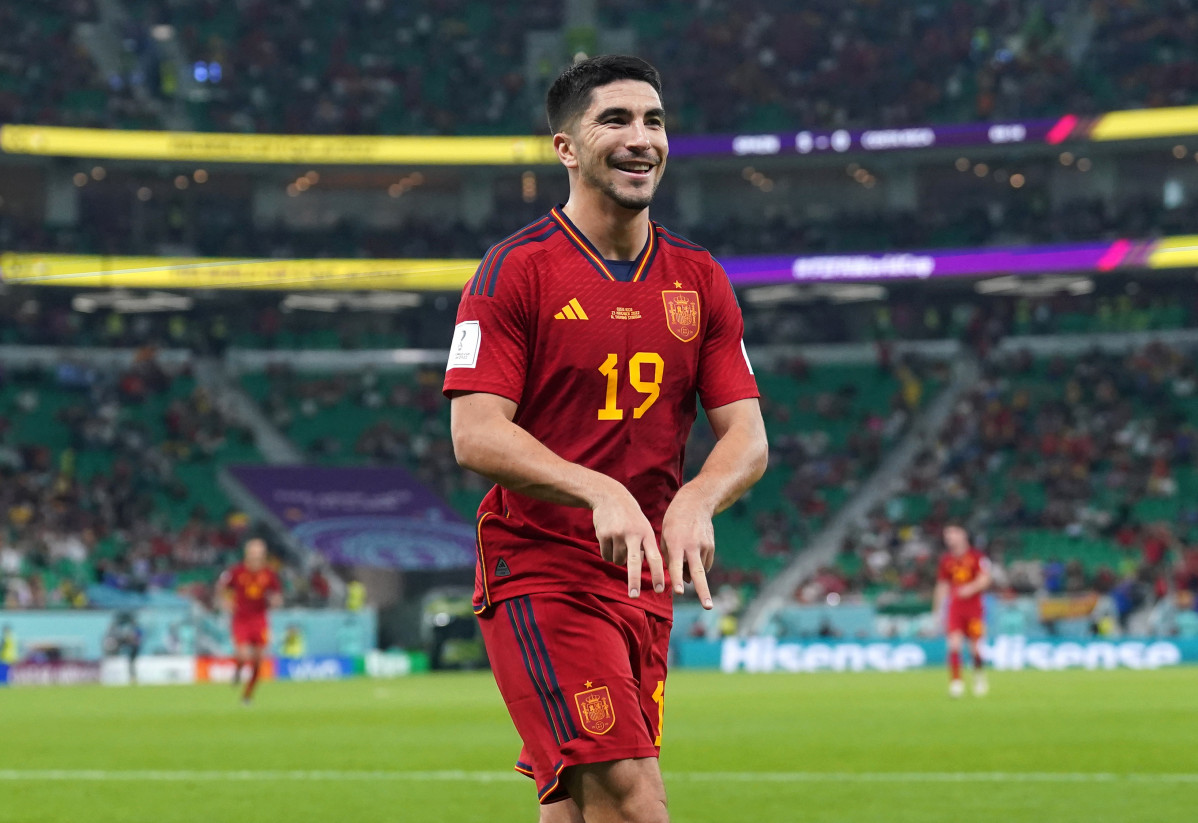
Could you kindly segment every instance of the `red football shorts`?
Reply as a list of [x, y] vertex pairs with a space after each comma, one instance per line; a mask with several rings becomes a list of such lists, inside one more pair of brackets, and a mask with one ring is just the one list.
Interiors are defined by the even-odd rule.
[[971, 640], [978, 640], [984, 635], [983, 607], [979, 598], [971, 602], [953, 602], [949, 604], [946, 628], [948, 633], [959, 632]]
[[494, 676], [523, 744], [515, 769], [533, 778], [541, 804], [553, 803], [569, 797], [559, 777], [567, 766], [658, 756], [661, 739], [668, 647], [671, 621], [648, 613], [633, 605], [586, 594], [532, 594], [500, 602], [479, 618]]
[[232, 634], [235, 645], [240, 646], [246, 645], [264, 647], [269, 643], [269, 628], [266, 614], [260, 615], [234, 616], [232, 622]]

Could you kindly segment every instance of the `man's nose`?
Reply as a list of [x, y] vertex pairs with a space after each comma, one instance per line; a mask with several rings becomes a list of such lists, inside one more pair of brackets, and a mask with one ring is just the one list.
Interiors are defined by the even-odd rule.
[[643, 151], [647, 151], [651, 146], [648, 131], [643, 121], [637, 120], [632, 123], [627, 138], [626, 144], [629, 148]]

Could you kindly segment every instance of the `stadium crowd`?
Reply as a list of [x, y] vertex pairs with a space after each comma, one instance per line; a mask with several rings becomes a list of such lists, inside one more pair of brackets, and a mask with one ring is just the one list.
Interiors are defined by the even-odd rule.
[[[937, 293], [893, 284], [883, 298], [843, 304], [812, 296], [808, 301], [755, 301], [751, 292], [741, 295], [748, 345], [866, 342], [957, 339], [984, 353], [1002, 339], [1013, 335], [1167, 330], [1193, 327], [1198, 316], [1198, 304], [1188, 281], [1141, 283], [1114, 279], [1096, 282], [1096, 291], [1083, 295], [1058, 294], [1039, 297], [985, 297], [957, 292]], [[291, 309], [277, 293], [240, 294], [234, 299], [198, 300], [190, 310], [126, 314], [101, 305], [90, 311], [75, 309], [70, 291], [13, 288], [0, 296], [0, 345], [67, 345], [130, 348], [149, 346], [220, 356], [230, 349], [343, 349], [440, 348], [452, 329], [455, 301], [448, 296], [430, 297], [415, 307], [349, 311]]]
[[602, 4], [609, 22], [632, 25], [655, 50], [654, 57], [673, 82], [671, 89], [689, 132], [856, 126], [892, 126], [941, 121], [968, 121], [1059, 116], [1063, 112], [1086, 114], [1112, 109], [1186, 104], [1198, 97], [1198, 68], [1190, 45], [1198, 35], [1198, 9], [1188, 0], [1157, 2], [1114, 0], [1078, 4], [1060, 0], [997, 0], [990, 2], [875, 0], [857, 4], [818, 0], [798, 5], [781, 0], [711, 0], [694, 7], [680, 1], [649, 6], [630, 0], [607, 0]]
[[0, 4], [0, 122], [10, 123], [107, 128], [160, 128], [162, 124], [155, 108], [135, 92], [142, 77], [136, 69], [105, 75], [78, 33], [78, 26], [97, 24], [99, 17], [95, 0], [40, 0], [36, 3]]
[[[209, 468], [230, 441], [249, 442], [250, 432], [184, 372], [173, 373], [161, 367], [147, 350], [129, 368], [110, 374], [65, 361], [50, 375], [37, 368], [0, 367], [0, 603], [6, 608], [85, 607], [98, 587], [110, 591], [144, 593], [153, 588], [179, 592], [209, 602], [215, 573], [237, 555], [251, 525], [245, 514], [226, 504], [219, 510], [212, 504], [216, 472]], [[328, 583], [289, 572], [292, 596], [319, 600]]]
[[[801, 214], [797, 203], [783, 198], [771, 204], [765, 217], [721, 216], [689, 226], [665, 203], [654, 211], [655, 219], [710, 249], [719, 258], [774, 254], [826, 254], [1099, 241], [1120, 238], [1145, 239], [1198, 233], [1198, 217], [1191, 207], [1166, 208], [1159, 198], [1120, 198], [1117, 207], [1091, 197], [1051, 205], [1042, 192], [999, 190], [985, 205], [962, 205], [959, 192], [928, 192], [916, 210], [840, 210], [822, 217]], [[120, 187], [107, 192], [86, 190], [82, 205], [85, 219], [72, 226], [50, 226], [0, 213], [0, 245], [10, 251], [110, 254], [158, 254], [289, 259], [298, 258], [394, 258], [477, 259], [521, 221], [533, 222], [552, 206], [551, 200], [532, 207], [499, 201], [485, 224], [471, 228], [458, 221], [416, 216], [406, 217], [398, 227], [374, 228], [341, 220], [330, 226], [299, 226], [278, 222], [259, 226], [252, 218], [234, 219], [218, 202], [187, 207], [178, 191], [168, 196], [162, 208], [142, 216], [136, 230], [128, 209], [136, 187]]]
[[526, 89], [524, 37], [529, 30], [559, 28], [563, 4], [554, 0], [536, 0], [510, 5], [454, 0], [398, 4], [375, 0], [335, 0], [331, 2], [283, 4], [253, 0], [232, 5], [214, 0], [180, 4], [169, 0], [128, 0], [138, 11], [136, 18], [147, 31], [162, 23], [173, 27], [189, 60], [220, 68], [208, 87], [208, 100], [191, 105], [191, 112], [201, 130], [269, 133], [418, 134], [525, 133], [531, 128], [530, 113], [537, 105]]
[[997, 591], [1006, 596], [1093, 593], [1112, 596], [1121, 623], [1137, 608], [1175, 595], [1182, 608], [1198, 608], [1198, 508], [1190, 498], [1198, 463], [1198, 379], [1191, 352], [1155, 343], [1125, 356], [1094, 351], [1082, 357], [1035, 361], [1027, 352], [993, 361], [981, 383], [964, 398], [890, 498], [847, 538], [837, 565], [820, 570], [799, 586], [795, 597], [802, 602], [821, 602], [828, 596], [910, 596], [930, 601], [942, 529], [951, 522], [965, 522], [994, 562]]
[[[990, 2], [875, 0], [855, 5], [829, 0], [812, 0], [799, 7], [784, 0], [714, 0], [647, 4], [624, 0], [599, 3], [599, 28], [631, 29], [641, 52], [664, 71], [675, 132], [903, 125], [939, 121], [997, 120], [1192, 103], [1198, 96], [1198, 68], [1191, 45], [1198, 37], [1198, 10], [1190, 0], [1092, 0], [997, 0]], [[127, 126], [143, 114], [130, 90], [136, 85], [168, 101], [180, 94], [178, 67], [158, 54], [154, 27], [170, 25], [189, 64], [202, 65], [202, 94], [186, 106], [195, 128], [238, 132], [376, 134], [525, 133], [544, 130], [537, 87], [558, 67], [529, 64], [525, 41], [529, 32], [561, 30], [564, 20], [561, 0], [537, 0], [507, 7], [474, 0], [435, 0], [407, 5], [368, 0], [309, 3], [125, 0], [124, 57], [128, 69], [104, 79], [71, 31], [72, 23], [96, 19], [94, 0], [56, 0], [11, 6], [0, 28], [0, 56], [16, 86], [0, 94], [0, 114], [7, 121]]]
[[[1156, 345], [1125, 358], [1097, 354], [1040, 365], [1026, 356], [995, 363], [888, 502], [848, 539], [838, 562], [799, 586], [796, 598], [928, 596], [940, 530], [948, 520], [964, 518], [995, 561], [1002, 594], [1103, 593], [1119, 604], [1118, 617], [1174, 593], [1198, 603], [1198, 509], [1187, 503], [1198, 457], [1198, 377], [1189, 354]], [[666, 91], [674, 133], [1006, 119], [1192, 103], [1198, 96], [1198, 6], [1190, 0], [1054, 0], [805, 2], [705, 0], [698, 4], [600, 0], [602, 25], [629, 28], [670, 80]], [[121, 70], [104, 76], [79, 29], [99, 21], [96, 0], [49, 0], [0, 8], [0, 122], [162, 128], [157, 106], [179, 95], [178, 70], [159, 51], [156, 27], [171, 25], [188, 60], [206, 65], [203, 91], [182, 110], [198, 129], [250, 132], [464, 134], [543, 131], [538, 82], [558, 67], [527, 65], [524, 34], [562, 26], [562, 2], [541, 0], [509, 7], [470, 0], [305, 2], [128, 0]], [[146, 349], [131, 369], [111, 376], [65, 362], [53, 377], [0, 366], [0, 601], [7, 608], [86, 606], [91, 585], [134, 593], [161, 586], [209, 597], [212, 573], [231, 559], [249, 528], [244, 513], [197, 499], [196, 467], [253, 444], [247, 430], [184, 374], [169, 374]], [[878, 340], [883, 370], [900, 388], [863, 410], [852, 386], [813, 388], [809, 365], [796, 357], [773, 376], [799, 385], [801, 400], [764, 400], [779, 488], [760, 490], [733, 512], [751, 526], [751, 555], [779, 565], [877, 465], [943, 375], [934, 364], [890, 361], [889, 340], [959, 337], [984, 354], [1009, 334], [1178, 328], [1195, 324], [1192, 288], [1130, 285], [1082, 296], [988, 299], [896, 291], [884, 303], [746, 307], [746, 340], [752, 344]], [[929, 196], [918, 211], [800, 216], [780, 208], [764, 219], [733, 218], [696, 227], [677, 222], [668, 193], [655, 214], [721, 255], [858, 251], [1051, 242], [1198, 233], [1193, 210], [1146, 200], [1050, 202], [1032, 185], [991, 197], [983, 208]], [[187, 243], [198, 254], [268, 257], [473, 257], [546, 204], [503, 201], [484, 227], [413, 217], [397, 232], [339, 223], [321, 231], [239, 221], [225, 198], [187, 213], [179, 200], [155, 205], [138, 229], [114, 200], [89, 184], [78, 225], [62, 229], [0, 213], [0, 249], [143, 254]], [[282, 311], [273, 297], [148, 316], [72, 309], [69, 296], [14, 292], [0, 296], [0, 343], [182, 348], [219, 356], [231, 348], [354, 348], [442, 347], [453, 299], [437, 296], [434, 309], [356, 315]], [[460, 507], [485, 490], [481, 479], [455, 469], [437, 373], [387, 381], [372, 372], [312, 378], [279, 368], [268, 374], [263, 411], [316, 462], [400, 463]], [[770, 565], [732, 562], [713, 572], [713, 584], [754, 589]], [[328, 596], [328, 581], [285, 570], [291, 595], [313, 604]], [[328, 416], [350, 410], [371, 418], [359, 428], [330, 428]], [[858, 428], [841, 439], [819, 429], [847, 419]], [[709, 444], [699, 426], [689, 468]], [[34, 420], [58, 433], [28, 436]]]
[[809, 254], [978, 247], [1092, 241], [1122, 237], [1146, 238], [1198, 232], [1198, 219], [1191, 208], [1166, 209], [1159, 198], [1120, 198], [1117, 207], [1090, 197], [1051, 205], [1044, 196], [1032, 192], [998, 191], [985, 204], [962, 205], [958, 193], [928, 194], [917, 210], [843, 211], [817, 219], [793, 213], [788, 205], [773, 209], [767, 218], [732, 216], [691, 228], [689, 236], [698, 237], [718, 257], [752, 254]]

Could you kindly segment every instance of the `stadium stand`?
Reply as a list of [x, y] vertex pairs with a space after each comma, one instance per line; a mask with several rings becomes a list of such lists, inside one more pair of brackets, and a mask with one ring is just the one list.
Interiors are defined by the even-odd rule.
[[609, 25], [631, 27], [669, 78], [680, 121], [689, 132], [762, 131], [794, 127], [896, 126], [939, 121], [996, 120], [1188, 103], [1198, 99], [1198, 69], [1188, 45], [1198, 33], [1198, 12], [1187, 2], [1148, 3], [1111, 0], [1082, 4], [1036, 0], [971, 3], [944, 0], [916, 3], [885, 0], [849, 5], [831, 0], [795, 4], [780, 0], [720, 1], [704, 3], [698, 11], [682, 1], [647, 5], [632, 0], [605, 0], [600, 6]]
[[[1198, 599], [1192, 448], [1194, 374], [1179, 352], [1157, 346], [1133, 357], [997, 362], [893, 497], [845, 545], [836, 563], [798, 586], [796, 600], [813, 608], [783, 614], [784, 633], [868, 635], [873, 604], [896, 613], [926, 611], [935, 532], [948, 517], [967, 517], [1000, 565], [1004, 595], [1100, 593], [1119, 603], [1117, 619], [1176, 597], [1181, 613]], [[100, 18], [93, 0], [54, 0], [0, 11], [0, 122], [161, 128], [160, 112], [145, 101], [180, 102], [176, 69], [204, 64], [204, 90], [176, 108], [194, 129], [311, 134], [467, 134], [544, 132], [537, 84], [557, 67], [530, 64], [524, 33], [563, 26], [562, 3], [540, 0], [512, 9], [472, 0], [393, 5], [374, 0], [281, 4], [123, 0], [122, 68], [105, 75], [80, 32]], [[835, 3], [762, 1], [648, 4], [600, 0], [600, 26], [627, 29], [666, 73], [673, 134], [1043, 117], [1195, 102], [1198, 73], [1189, 44], [1198, 38], [1198, 13], [1191, 3], [1031, 0]], [[160, 586], [202, 594], [245, 526], [215, 486], [215, 465], [258, 457], [242, 429], [185, 374], [159, 374], [149, 357], [133, 381], [66, 365], [53, 375], [9, 369], [0, 379], [1, 563], [9, 605], [81, 605], [98, 594]], [[1010, 335], [1158, 331], [1195, 326], [1192, 277], [1151, 281], [1095, 276], [1088, 294], [984, 296], [935, 284], [887, 284], [882, 296], [851, 304], [742, 298], [749, 346], [876, 342], [881, 365], [812, 366], [795, 353], [759, 373], [773, 448], [773, 469], [749, 497], [721, 518], [720, 613], [733, 616], [852, 496], [946, 380], [940, 363], [892, 357], [892, 342], [959, 339], [983, 357]], [[100, 175], [81, 163], [77, 218], [0, 205], [0, 250], [274, 257], [479, 257], [490, 243], [556, 202], [553, 183], [524, 194], [520, 172], [488, 181], [492, 208], [474, 223], [419, 205], [393, 223], [350, 216], [293, 221], [255, 211], [281, 190], [270, 166], [220, 169], [206, 188], [176, 186], [178, 170], [116, 164]], [[665, 191], [653, 214], [724, 256], [1013, 245], [1198, 233], [1195, 211], [1183, 200], [1053, 183], [1065, 160], [1051, 149], [1026, 158], [1027, 187], [1000, 186], [947, 157], [897, 162], [914, 182], [916, 203], [831, 201], [815, 209], [800, 195], [687, 223], [677, 196]], [[298, 310], [276, 295], [201, 296], [189, 310], [133, 315], [95, 303], [83, 311], [72, 292], [12, 287], [0, 294], [0, 345], [176, 348], [219, 358], [240, 349], [316, 351], [444, 347], [455, 296], [422, 294], [420, 307], [356, 312]], [[454, 467], [444, 402], [434, 370], [314, 372], [282, 367], [243, 376], [241, 385], [311, 461], [328, 464], [401, 463], [470, 519], [486, 484]], [[455, 205], [471, 172], [455, 171], [427, 186]], [[1193, 167], [1192, 146], [1153, 146], [1176, 169]], [[1137, 153], [1106, 180], [1117, 191], [1151, 151]], [[708, 197], [742, 170], [704, 169]], [[769, 174], [802, 192], [806, 175], [778, 164]], [[165, 32], [181, 47], [183, 63], [171, 63], [156, 45]], [[688, 469], [709, 444], [698, 426]], [[135, 215], [143, 186], [154, 200]], [[966, 197], [944, 174], [975, 187]], [[734, 623], [698, 627], [726, 634]]]
[[[806, 3], [800, 9], [782, 0], [704, 3], [700, 10], [681, 2], [650, 4], [608, 0], [598, 8], [600, 29], [630, 29], [641, 49], [665, 71], [677, 132], [785, 129], [799, 122], [809, 127], [886, 126], [936, 121], [999, 120], [1191, 103], [1198, 94], [1198, 70], [1187, 48], [1198, 30], [1198, 13], [1185, 1], [1154, 4], [1105, 1], [1083, 4], [1021, 0], [981, 4], [936, 0], [919, 4], [880, 0], [853, 9], [831, 0]], [[543, 129], [539, 103], [529, 92], [530, 71], [543, 77], [552, 67], [527, 68], [523, 42], [528, 31], [561, 29], [561, 3], [540, 1], [509, 8], [470, 0], [451, 0], [394, 6], [375, 0], [282, 6], [265, 2], [229, 4], [127, 0], [128, 30], [132, 61], [154, 67], [152, 30], [159, 25], [172, 25], [189, 62], [205, 65], [206, 99], [188, 103], [191, 118], [201, 130], [350, 134], [521, 133]], [[30, 99], [58, 101], [45, 111], [73, 111], [67, 122], [104, 122], [110, 105], [85, 54], [54, 66], [59, 78], [32, 89], [60, 93]], [[32, 54], [73, 54], [62, 31], [63, 14], [95, 18], [90, 0], [58, 0], [45, 14], [35, 39], [28, 38], [9, 54], [17, 76], [31, 74]], [[174, 96], [178, 82], [144, 81], [159, 97]], [[39, 113], [23, 111], [17, 122], [41, 122]], [[220, 67], [208, 83], [209, 65]]]
[[[1173, 330], [1194, 327], [1197, 305], [1190, 283], [1185, 279], [1134, 284], [1095, 281], [1095, 292], [1081, 295], [986, 297], [960, 292], [933, 293], [917, 288], [894, 286], [876, 299], [842, 304], [823, 298], [802, 302], [757, 301], [751, 293], [742, 296], [748, 345], [877, 342], [885, 346], [909, 340], [960, 340], [981, 351], [1012, 335], [1070, 334]], [[189, 311], [128, 315], [98, 304], [92, 312], [75, 310], [71, 291], [15, 287], [0, 295], [0, 345], [68, 345], [122, 347], [150, 346], [213, 354], [232, 349], [271, 350], [354, 350], [404, 348], [432, 349], [441, 347], [453, 324], [453, 301], [447, 296], [424, 298], [417, 306], [364, 308], [351, 311], [304, 310], [273, 294], [250, 294], [199, 299]]]
[[179, 31], [184, 50], [192, 61], [221, 67], [209, 100], [189, 104], [190, 112], [200, 130], [268, 133], [425, 134], [527, 133], [532, 126], [529, 114], [537, 103], [526, 96], [523, 68], [523, 35], [530, 29], [560, 27], [561, 4], [542, 0], [512, 6], [457, 0], [395, 5], [375, 0], [338, 0], [332, 3], [281, 5], [264, 1], [238, 4], [235, 8], [221, 2], [173, 3], [162, 0], [133, 0], [130, 5], [145, 28], [167, 23]]
[[958, 192], [933, 192], [923, 198], [917, 211], [859, 209], [840, 211], [818, 219], [796, 212], [765, 219], [730, 216], [691, 231], [718, 255], [743, 254], [747, 248], [756, 253], [823, 253], [876, 251], [882, 249], [933, 249], [1062, 242], [1193, 233], [1198, 230], [1198, 222], [1190, 210], [1164, 207], [1159, 198], [1129, 198], [1113, 210], [1100, 200], [1086, 199], [1049, 204], [1044, 197], [1028, 191], [995, 191], [987, 204], [960, 205]]
[[46, 0], [30, 4], [7, 4], [0, 8], [0, 123], [119, 128], [155, 128], [161, 124], [154, 112], [133, 94], [129, 73], [118, 72], [106, 77], [78, 35], [78, 26], [97, 22], [98, 14], [95, 0]]
[[1195, 468], [1198, 410], [1192, 352], [1155, 343], [1126, 356], [1095, 351], [1083, 356], [1035, 359], [1026, 353], [995, 359], [981, 382], [959, 406], [892, 496], [846, 541], [834, 567], [822, 569], [801, 584], [794, 596], [803, 603], [823, 603], [829, 594], [917, 611], [926, 610], [934, 583], [940, 531], [951, 521], [967, 523], [995, 563], [998, 590], [1006, 596], [1108, 595], [1121, 628], [1134, 610], [1178, 592], [1193, 592], [1194, 543], [1198, 533], [1198, 511], [1192, 503], [1198, 478]]
[[[987, 187], [987, 203], [963, 203], [961, 190], [930, 184], [917, 209], [909, 211], [856, 205], [814, 215], [787, 201], [773, 206], [768, 216], [717, 215], [697, 226], [687, 225], [668, 204], [654, 215], [669, 227], [678, 227], [720, 257], [764, 254], [867, 252], [1070, 242], [1198, 234], [1198, 218], [1192, 209], [1165, 206], [1159, 197], [1127, 198], [1114, 208], [1095, 198], [1050, 202], [1042, 190]], [[124, 212], [129, 188], [144, 185], [167, 189], [158, 175], [142, 175], [123, 184], [92, 185], [85, 194], [86, 222], [71, 229], [0, 215], [0, 235], [7, 250], [81, 253], [148, 254], [166, 247], [204, 256], [376, 258], [480, 258], [494, 238], [503, 236], [512, 223], [535, 220], [557, 202], [557, 197], [544, 198], [532, 204], [512, 204], [496, 210], [484, 224], [466, 227], [461, 221], [409, 216], [400, 227], [376, 228], [339, 220], [335, 225], [298, 227], [280, 222], [267, 225], [230, 222], [228, 212], [203, 201], [189, 215], [189, 240], [182, 239], [178, 226], [181, 206], [171, 194], [162, 195], [169, 207], [146, 217], [138, 231]], [[789, 173], [779, 172], [777, 178], [785, 181]]]
[[231, 507], [215, 481], [217, 463], [261, 460], [250, 435], [189, 373], [162, 368], [147, 349], [127, 369], [110, 373], [65, 359], [50, 372], [37, 367], [0, 367], [0, 546], [5, 584], [3, 600], [9, 608], [83, 607], [119, 592], [176, 591], [206, 599], [216, 574], [239, 549], [249, 524], [244, 514]]

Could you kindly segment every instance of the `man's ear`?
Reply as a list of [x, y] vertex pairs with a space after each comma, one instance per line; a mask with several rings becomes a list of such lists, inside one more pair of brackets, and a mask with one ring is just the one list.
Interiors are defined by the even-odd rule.
[[560, 162], [568, 169], [573, 169], [578, 167], [578, 160], [575, 150], [574, 137], [563, 131], [556, 133], [553, 137], [553, 145]]

